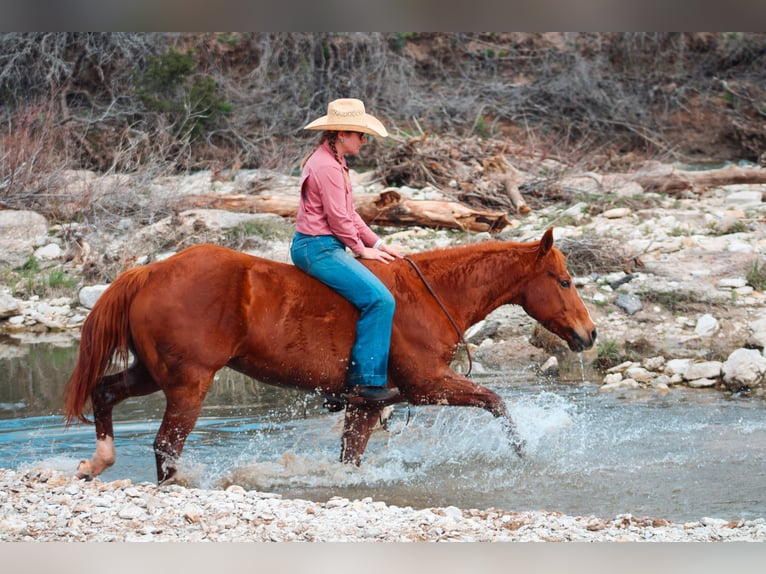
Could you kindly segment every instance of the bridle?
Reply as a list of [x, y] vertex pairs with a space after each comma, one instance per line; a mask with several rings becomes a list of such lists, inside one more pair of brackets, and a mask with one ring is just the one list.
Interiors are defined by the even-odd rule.
[[409, 257], [406, 256], [402, 258], [409, 263], [416, 272], [423, 283], [429, 292], [441, 308], [447, 318], [450, 322], [458, 336], [460, 343], [464, 346], [468, 359], [469, 367], [466, 376], [469, 376], [472, 370], [472, 359], [470, 350], [462, 332], [442, 301], [430, 284], [416, 263]]

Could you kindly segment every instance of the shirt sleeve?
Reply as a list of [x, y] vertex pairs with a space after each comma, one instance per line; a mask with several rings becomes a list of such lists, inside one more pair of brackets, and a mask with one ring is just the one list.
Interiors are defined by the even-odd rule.
[[355, 223], [358, 233], [358, 235], [365, 246], [370, 247], [374, 246], [379, 239], [379, 238], [361, 217], [356, 210], [353, 211]]
[[342, 167], [338, 166], [337, 170], [334, 166], [317, 170], [315, 175], [317, 187], [321, 196], [327, 222], [331, 232], [357, 255], [361, 254], [369, 238], [369, 234], [361, 235], [358, 225], [359, 221], [367, 227], [354, 208], [350, 192], [347, 188]]

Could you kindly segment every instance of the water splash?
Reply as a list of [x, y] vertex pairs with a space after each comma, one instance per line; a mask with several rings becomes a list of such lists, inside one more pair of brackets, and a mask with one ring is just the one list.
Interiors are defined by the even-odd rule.
[[580, 367], [581, 381], [582, 383], [586, 383], [585, 369], [584, 362], [583, 354], [584, 353], [581, 352], [577, 353], [578, 358]]

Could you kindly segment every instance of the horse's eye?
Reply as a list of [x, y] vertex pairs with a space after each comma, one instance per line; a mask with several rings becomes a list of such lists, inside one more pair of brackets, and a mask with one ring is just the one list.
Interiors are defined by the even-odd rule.
[[560, 286], [563, 288], [567, 289], [571, 286], [571, 282], [568, 280], [564, 280], [560, 281]]

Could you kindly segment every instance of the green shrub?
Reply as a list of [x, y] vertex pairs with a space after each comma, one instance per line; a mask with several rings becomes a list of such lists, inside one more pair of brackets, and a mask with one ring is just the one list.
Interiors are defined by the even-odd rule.
[[146, 69], [135, 78], [136, 92], [143, 105], [149, 110], [168, 117], [174, 126], [175, 135], [192, 140], [196, 138], [221, 114], [229, 113], [233, 110], [231, 104], [218, 94], [217, 84], [213, 78], [195, 75], [197, 60], [193, 53], [171, 49], [165, 54], [148, 58]]
[[746, 271], [745, 276], [748, 284], [754, 288], [755, 290], [762, 291], [766, 290], [766, 262], [763, 258], [757, 257], [752, 260], [749, 267]]
[[619, 364], [623, 361], [619, 345], [616, 341], [610, 340], [605, 340], [597, 343], [597, 356], [593, 363], [594, 367], [600, 370], [606, 370]]

